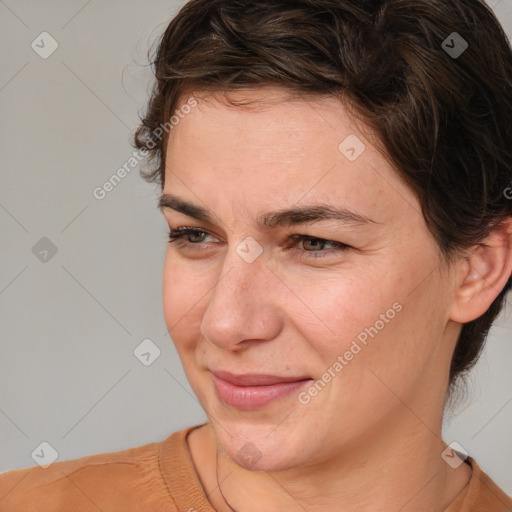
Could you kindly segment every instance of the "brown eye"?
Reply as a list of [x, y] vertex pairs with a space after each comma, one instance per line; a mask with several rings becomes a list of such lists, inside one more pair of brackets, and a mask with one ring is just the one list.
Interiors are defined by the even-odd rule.
[[[307, 251], [311, 250], [313, 251], [318, 249], [323, 248], [323, 247], [326, 241], [321, 239], [311, 238], [305, 238], [302, 240], [303, 246]], [[309, 244], [309, 249], [308, 247]]]
[[[342, 252], [347, 250], [351, 247], [342, 243], [304, 235], [293, 235], [291, 238], [296, 240], [296, 245], [300, 246], [297, 250], [300, 252], [300, 257], [309, 258], [321, 258], [330, 254]], [[331, 248], [324, 248], [327, 246], [331, 246]], [[303, 249], [299, 249], [301, 245]]]
[[178, 240], [185, 239], [184, 243], [192, 245], [197, 244], [204, 242], [204, 237], [209, 235], [209, 233], [199, 228], [185, 227], [180, 227], [175, 230], [171, 230], [169, 233], [169, 243], [171, 243]]
[[[191, 243], [199, 243], [203, 241], [204, 240], [204, 236], [208, 233], [202, 232], [198, 232], [194, 231], [194, 232], [189, 233], [186, 235], [188, 239]], [[194, 238], [194, 237], [196, 237], [195, 241]]]

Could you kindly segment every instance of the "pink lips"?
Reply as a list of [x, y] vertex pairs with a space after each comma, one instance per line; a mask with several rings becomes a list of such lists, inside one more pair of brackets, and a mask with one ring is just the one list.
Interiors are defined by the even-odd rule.
[[236, 375], [221, 371], [214, 371], [212, 374], [217, 394], [221, 401], [225, 404], [234, 408], [248, 410], [260, 408], [278, 399], [286, 396], [303, 386], [312, 379], [305, 377], [284, 377], [269, 375], [254, 374]]

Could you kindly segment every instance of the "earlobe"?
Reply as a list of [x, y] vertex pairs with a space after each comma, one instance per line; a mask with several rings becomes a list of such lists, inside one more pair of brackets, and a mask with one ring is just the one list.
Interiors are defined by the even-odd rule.
[[466, 323], [476, 319], [485, 313], [510, 279], [512, 272], [512, 217], [509, 217], [493, 229], [493, 231], [480, 244], [475, 246], [469, 251], [469, 255], [459, 262], [460, 267], [459, 278], [455, 292], [455, 297], [450, 316], [451, 320], [461, 323]]

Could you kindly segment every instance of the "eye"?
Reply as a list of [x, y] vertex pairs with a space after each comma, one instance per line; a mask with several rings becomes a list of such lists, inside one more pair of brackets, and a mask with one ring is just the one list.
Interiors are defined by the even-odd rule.
[[187, 244], [196, 245], [204, 242], [204, 235], [208, 236], [210, 234], [203, 229], [185, 226], [183, 227], [179, 227], [175, 230], [171, 230], [169, 233], [169, 243], [172, 243], [178, 240], [182, 240], [189, 237], [196, 238], [194, 241], [188, 240], [183, 243]]
[[[304, 235], [293, 235], [291, 238], [296, 240], [298, 244], [304, 241], [303, 245], [306, 249], [304, 252], [299, 249], [300, 257], [307, 258], [318, 258], [326, 256], [330, 254], [346, 251], [351, 247], [339, 242], [331, 241], [315, 237]], [[330, 244], [331, 248], [327, 250], [318, 250], [326, 246]], [[310, 249], [307, 248], [309, 244]]]
[[[316, 259], [340, 252], [346, 251], [352, 247], [342, 243], [305, 235], [293, 235], [289, 237], [293, 242], [291, 249], [287, 249], [298, 253], [300, 258], [309, 259]], [[170, 231], [169, 234], [169, 243], [180, 242], [180, 246], [194, 250], [204, 250], [204, 245], [209, 244], [204, 239], [209, 236], [215, 238], [202, 228], [183, 226]], [[296, 247], [302, 242], [304, 250]], [[325, 250], [326, 245], [331, 247]]]

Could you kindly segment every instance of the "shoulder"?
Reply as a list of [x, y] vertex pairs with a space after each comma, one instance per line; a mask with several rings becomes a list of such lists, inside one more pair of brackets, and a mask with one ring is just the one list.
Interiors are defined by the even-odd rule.
[[472, 460], [473, 474], [473, 478], [475, 481], [473, 492], [468, 496], [470, 504], [472, 500], [475, 502], [475, 510], [487, 511], [488, 510], [508, 512], [512, 512], [512, 499], [482, 470], [474, 460]]
[[55, 462], [46, 468], [38, 466], [15, 470], [0, 474], [0, 511], [5, 512], [67, 512], [71, 510], [78, 512], [94, 510], [122, 510], [126, 512], [151, 510], [143, 505], [164, 507], [173, 512], [172, 501], [159, 468], [160, 452], [165, 443], [176, 439], [183, 431], [173, 433], [164, 441], [140, 446], [120, 451], [91, 455], [75, 459]]
[[473, 473], [470, 482], [464, 491], [458, 498], [445, 512], [512, 512], [512, 500], [480, 467], [473, 458], [469, 457], [467, 461], [470, 465]]

